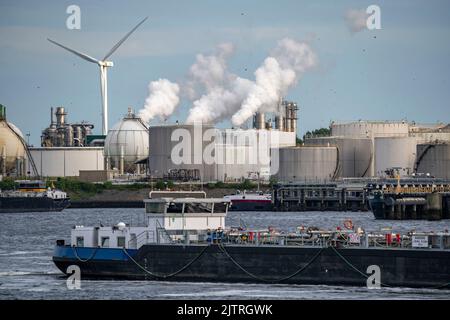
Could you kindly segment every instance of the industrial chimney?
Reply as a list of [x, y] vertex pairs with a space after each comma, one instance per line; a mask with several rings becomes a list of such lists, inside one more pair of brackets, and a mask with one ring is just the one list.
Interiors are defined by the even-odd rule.
[[64, 109], [64, 107], [57, 107], [56, 113], [57, 127], [64, 126], [65, 122], [65, 117], [67, 114]]
[[265, 114], [263, 113], [257, 112], [254, 117], [254, 128], [257, 129], [265, 129]]

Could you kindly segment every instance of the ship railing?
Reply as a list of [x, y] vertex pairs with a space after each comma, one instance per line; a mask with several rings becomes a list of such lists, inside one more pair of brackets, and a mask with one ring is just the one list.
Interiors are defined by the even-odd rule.
[[163, 226], [162, 227], [160, 223], [157, 219], [156, 221], [157, 227], [157, 233], [156, 242], [159, 243], [175, 243], [171, 236]]
[[[264, 231], [251, 231], [234, 230], [223, 233], [223, 237], [214, 240], [213, 242], [219, 242], [228, 244], [251, 245], [259, 246], [266, 245], [294, 246], [311, 247], [325, 247], [332, 246], [336, 247], [355, 248], [413, 248], [412, 234], [372, 233], [357, 233], [351, 230], [331, 231], [310, 231], [302, 233], [298, 232], [294, 233], [284, 233]], [[429, 245], [427, 248], [442, 249], [450, 250], [450, 234], [427, 234]]]
[[128, 248], [133, 249], [138, 249], [145, 244], [154, 243], [156, 242], [155, 235], [154, 231], [150, 230], [146, 230], [135, 236], [131, 237], [131, 238], [128, 242]]

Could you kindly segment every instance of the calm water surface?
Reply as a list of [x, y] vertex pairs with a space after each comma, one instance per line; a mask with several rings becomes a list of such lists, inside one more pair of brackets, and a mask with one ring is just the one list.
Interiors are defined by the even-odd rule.
[[[50, 260], [56, 239], [69, 239], [71, 226], [76, 225], [96, 225], [100, 222], [105, 225], [111, 225], [123, 221], [135, 225], [143, 222], [143, 209], [68, 209], [60, 213], [28, 213], [0, 214], [0, 299], [450, 299], [450, 290], [441, 290], [398, 288], [369, 289], [360, 287], [332, 286], [252, 284], [197, 283], [134, 281], [82, 281], [80, 290], [67, 290], [65, 279]], [[226, 221], [228, 226], [237, 226], [241, 220], [249, 227], [260, 228], [272, 226], [285, 230], [293, 231], [299, 225], [333, 228], [342, 224], [345, 219], [351, 218], [356, 225], [372, 231], [391, 226], [394, 230], [407, 231], [414, 229], [425, 231], [440, 231], [450, 228], [450, 220], [434, 221], [385, 221], [375, 220], [371, 212], [285, 212], [281, 213], [267, 212], [230, 212]]]

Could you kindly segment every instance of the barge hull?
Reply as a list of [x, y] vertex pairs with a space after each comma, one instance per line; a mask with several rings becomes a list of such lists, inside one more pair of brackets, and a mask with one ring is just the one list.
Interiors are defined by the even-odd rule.
[[46, 212], [53, 211], [58, 212], [63, 210], [69, 206], [70, 202], [68, 198], [62, 199], [54, 199], [46, 197], [0, 197], [0, 213], [9, 213], [32, 212]]
[[[342, 285], [367, 286], [368, 266], [375, 265], [381, 267], [381, 284], [397, 287], [410, 287], [433, 288], [449, 287], [450, 261], [450, 251], [427, 249], [375, 249], [353, 248], [337, 249], [331, 248], [263, 246], [229, 245], [178, 245], [148, 244], [136, 250], [93, 248], [82, 248], [75, 257], [72, 246], [57, 246], [53, 260], [57, 267], [65, 274], [69, 265], [79, 265], [82, 278], [107, 278], [143, 280], [183, 281], [206, 282], [230, 282], [304, 284]], [[109, 250], [107, 255], [101, 250]]]

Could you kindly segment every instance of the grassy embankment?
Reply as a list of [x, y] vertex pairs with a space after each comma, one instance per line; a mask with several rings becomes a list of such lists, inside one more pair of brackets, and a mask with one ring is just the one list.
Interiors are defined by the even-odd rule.
[[[176, 190], [205, 190], [207, 193], [220, 190], [231, 190], [254, 190], [257, 188], [257, 184], [248, 180], [238, 183], [225, 183], [221, 182], [211, 183], [207, 183], [203, 185], [195, 184], [178, 184], [171, 181], [158, 180], [152, 183], [146, 183], [123, 185], [115, 185], [110, 182], [96, 183], [82, 182], [75, 178], [58, 178], [47, 180], [47, 186], [53, 186], [68, 193], [68, 194], [72, 200], [83, 200], [88, 199], [100, 194], [105, 194], [120, 191], [125, 193], [129, 192], [130, 193], [145, 189], [163, 190], [167, 189]], [[9, 190], [14, 189], [17, 185], [12, 178], [5, 178], [0, 183], [0, 190]], [[261, 188], [266, 189], [271, 185], [261, 185]]]

